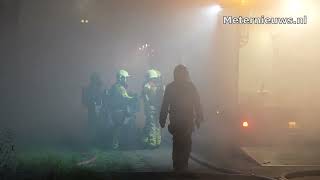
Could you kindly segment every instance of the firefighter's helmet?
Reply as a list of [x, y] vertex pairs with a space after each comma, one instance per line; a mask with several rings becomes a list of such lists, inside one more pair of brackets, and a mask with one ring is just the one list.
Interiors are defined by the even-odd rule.
[[147, 71], [146, 76], [147, 79], [154, 79], [159, 78], [159, 74], [157, 70], [153, 69], [151, 69]]

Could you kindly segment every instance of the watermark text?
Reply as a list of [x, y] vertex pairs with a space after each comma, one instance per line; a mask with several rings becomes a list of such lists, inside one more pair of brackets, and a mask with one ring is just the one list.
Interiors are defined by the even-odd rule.
[[283, 25], [288, 24], [307, 24], [308, 20], [307, 16], [306, 15], [302, 17], [271, 17], [262, 15], [262, 16], [257, 17], [239, 16], [223, 16], [223, 24], [285, 24]]

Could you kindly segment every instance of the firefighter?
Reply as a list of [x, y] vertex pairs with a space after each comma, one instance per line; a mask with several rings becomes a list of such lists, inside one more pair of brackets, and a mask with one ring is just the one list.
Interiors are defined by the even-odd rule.
[[[82, 102], [84, 106], [88, 109], [88, 125], [92, 136], [96, 136], [96, 127], [100, 117], [102, 108], [102, 102], [103, 88], [103, 84], [99, 74], [97, 73], [93, 73], [90, 77], [90, 83], [87, 87], [83, 89], [82, 96]], [[92, 137], [95, 138], [97, 137]]]
[[152, 69], [147, 71], [146, 76], [146, 81], [143, 87], [142, 96], [144, 104], [145, 126], [143, 130], [143, 142], [146, 148], [155, 148], [160, 146], [161, 140], [161, 129], [158, 120], [160, 110], [161, 102], [163, 97], [164, 91], [164, 87], [162, 84], [161, 77], [161, 73], [154, 69]]
[[166, 86], [163, 102], [161, 108], [160, 116], [159, 121], [162, 128], [164, 128], [166, 123], [167, 116], [169, 113], [169, 119], [170, 123], [168, 127], [169, 132], [173, 135], [173, 148], [172, 153], [173, 167], [175, 171], [182, 171], [187, 170], [188, 166], [188, 161], [191, 151], [191, 146], [192, 142], [191, 137], [195, 125], [200, 129], [200, 123], [203, 119], [202, 108], [201, 110], [200, 99], [197, 90], [193, 83], [190, 80], [188, 71], [186, 67], [182, 65], [175, 66], [174, 75], [174, 81]]
[[130, 96], [127, 91], [128, 84], [127, 83], [129, 75], [127, 71], [125, 70], [120, 70], [117, 74], [116, 76], [117, 80], [115, 84], [113, 85], [109, 91], [110, 108], [113, 130], [112, 137], [113, 135], [112, 142], [112, 147], [113, 149], [117, 149], [119, 148], [119, 144], [120, 134], [122, 130], [122, 127], [130, 121], [133, 113], [135, 113], [130, 110], [130, 105], [136, 102], [137, 102], [137, 96]]

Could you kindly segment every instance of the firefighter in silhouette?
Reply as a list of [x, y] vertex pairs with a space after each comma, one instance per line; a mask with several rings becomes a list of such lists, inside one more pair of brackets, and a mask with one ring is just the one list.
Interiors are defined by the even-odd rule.
[[164, 128], [166, 123], [167, 115], [169, 114], [170, 123], [168, 127], [169, 132], [173, 135], [173, 149], [172, 153], [173, 167], [175, 171], [180, 171], [187, 170], [188, 166], [188, 161], [191, 151], [191, 145], [192, 143], [191, 136], [194, 129], [195, 125], [200, 129], [200, 123], [203, 119], [202, 108], [201, 110], [200, 99], [197, 90], [193, 83], [190, 80], [188, 71], [186, 67], [182, 65], [175, 66], [174, 75], [174, 81], [168, 85], [166, 87], [162, 104], [159, 121], [162, 128]]
[[155, 69], [151, 69], [147, 71], [146, 75], [146, 79], [145, 83], [143, 87], [142, 96], [144, 104], [145, 126], [143, 130], [143, 142], [146, 148], [155, 148], [160, 146], [161, 142], [161, 130], [159, 122], [158, 124], [158, 119], [162, 100], [164, 92], [164, 87], [161, 80], [161, 73]]
[[112, 141], [112, 145], [113, 149], [117, 149], [119, 148], [119, 144], [120, 136], [124, 126], [129, 123], [132, 123], [133, 119], [133, 115], [136, 111], [131, 109], [134, 109], [132, 105], [133, 104], [137, 104], [138, 100], [137, 95], [130, 96], [127, 91], [128, 84], [127, 83], [129, 75], [127, 71], [125, 70], [120, 70], [117, 74], [116, 76], [117, 80], [115, 84], [113, 85], [109, 91], [110, 108], [113, 130], [112, 137], [113, 135]]
[[82, 103], [87, 107], [88, 111], [88, 122], [90, 130], [93, 133], [95, 130], [101, 114], [102, 106], [103, 85], [103, 84], [99, 74], [97, 73], [93, 73], [90, 78], [90, 83], [87, 87], [83, 89], [82, 94]]

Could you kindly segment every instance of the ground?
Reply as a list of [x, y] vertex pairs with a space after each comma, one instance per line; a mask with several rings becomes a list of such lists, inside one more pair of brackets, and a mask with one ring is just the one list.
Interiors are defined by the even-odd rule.
[[[43, 149], [34, 149], [17, 152], [17, 172], [25, 176], [32, 176], [35, 174], [40, 175], [55, 174], [57, 176], [76, 171], [99, 173], [124, 172], [172, 172], [171, 150], [170, 146], [161, 146], [161, 148], [152, 150], [126, 150], [116, 151], [93, 148], [85, 152], [79, 152], [66, 149], [56, 149], [50, 148], [49, 150]], [[197, 172], [209, 172], [210, 170], [190, 160], [190, 171]]]
[[[222, 143], [217, 144], [216, 142], [201, 142], [201, 138], [197, 138], [197, 141], [194, 141], [194, 154], [200, 159], [210, 163], [215, 166], [238, 171], [244, 174], [254, 174], [259, 176], [263, 176], [277, 178], [289, 172], [302, 171], [319, 170], [320, 168], [319, 147], [315, 146], [310, 147], [301, 145], [295, 146], [286, 146], [282, 147], [276, 146], [268, 146], [244, 147], [240, 149], [239, 147], [232, 147]], [[308, 180], [319, 179], [319, 177], [306, 178], [296, 179], [299, 180]], [[250, 152], [251, 156], [247, 153]], [[207, 144], [204, 147], [203, 144]]]
[[[123, 174], [132, 172], [137, 173], [141, 172], [144, 175], [148, 175], [148, 173], [164, 173], [172, 172], [172, 166], [170, 140], [167, 140], [159, 149], [147, 150], [136, 149], [115, 151], [102, 148], [91, 148], [84, 150], [78, 150], [63, 148], [36, 148], [20, 150], [17, 151], [17, 173], [24, 177], [41, 177], [51, 175], [56, 177], [52, 179], [61, 179], [67, 175], [67, 179], [79, 179], [87, 177], [91, 178], [95, 176], [106, 177], [113, 173], [118, 173]], [[274, 166], [271, 164], [262, 165], [265, 158], [272, 163], [272, 159], [278, 160], [277, 163], [288, 159], [292, 162], [297, 162], [298, 160], [294, 154], [302, 155], [309, 154], [305, 148], [303, 154], [298, 150], [293, 151], [291, 147], [290, 153], [282, 152], [279, 153], [281, 158], [275, 158], [277, 154], [274, 149], [270, 147], [248, 148], [247, 152], [261, 154], [262, 160], [256, 159], [260, 164], [246, 154], [246, 150], [222, 145], [218, 146], [216, 142], [208, 142], [206, 139], [204, 143], [199, 139], [193, 143], [193, 151], [192, 156], [199, 160], [203, 160], [217, 167], [239, 171], [245, 174], [253, 174], [261, 176], [278, 177], [285, 173], [300, 170], [309, 170], [318, 169], [318, 166]], [[203, 174], [217, 172], [204, 165], [200, 165], [198, 161], [190, 160], [190, 172]], [[70, 178], [71, 174], [75, 178]], [[314, 154], [318, 154], [316, 151]]]

